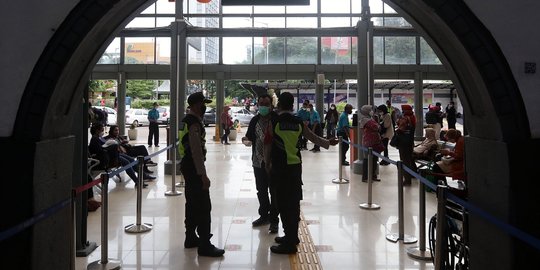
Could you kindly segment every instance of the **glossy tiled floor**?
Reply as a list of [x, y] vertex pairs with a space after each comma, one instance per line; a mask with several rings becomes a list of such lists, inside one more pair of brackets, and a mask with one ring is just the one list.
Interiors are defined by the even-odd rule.
[[[165, 152], [153, 160], [160, 164], [154, 168], [158, 179], [143, 190], [142, 203], [142, 222], [153, 224], [152, 230], [146, 233], [130, 234], [124, 232], [124, 227], [136, 222], [136, 194], [133, 183], [124, 175], [124, 183], [111, 182], [108, 230], [108, 258], [122, 260], [122, 269], [300, 269], [293, 256], [272, 254], [269, 250], [275, 235], [268, 234], [267, 227], [251, 228], [251, 222], [258, 217], [257, 211], [258, 205], [251, 161], [251, 150], [240, 143], [240, 138], [227, 147], [209, 140], [206, 166], [211, 180], [212, 216], [212, 242], [219, 247], [226, 248], [224, 258], [197, 257], [196, 249], [184, 249], [184, 196], [165, 197], [165, 192], [171, 189], [171, 175], [164, 175]], [[367, 184], [360, 181], [361, 175], [354, 174], [349, 167], [343, 167], [343, 177], [350, 179], [350, 184], [333, 184], [331, 180], [338, 176], [337, 160], [338, 156], [337, 146], [317, 153], [302, 151], [303, 165], [304, 199], [302, 203], [302, 212], [314, 245], [319, 269], [434, 269], [430, 261], [417, 261], [407, 256], [407, 248], [418, 244], [406, 245], [385, 240], [388, 233], [398, 233], [397, 182], [396, 168], [392, 165], [379, 168], [381, 181], [373, 184], [373, 203], [381, 204], [380, 210], [365, 210], [358, 207], [359, 203], [367, 202]], [[428, 221], [435, 212], [435, 198], [433, 193], [426, 193], [426, 220], [418, 221], [418, 181], [413, 180], [413, 185], [405, 188], [405, 233], [419, 238], [419, 223]], [[100, 233], [101, 211], [89, 213], [88, 222], [88, 240], [100, 244]], [[89, 263], [101, 259], [101, 247], [99, 247], [87, 257], [77, 258], [77, 269], [85, 269]], [[397, 160], [398, 152], [391, 148], [390, 159]], [[209, 138], [213, 133], [213, 128], [207, 128]], [[149, 148], [151, 153], [161, 148]]]

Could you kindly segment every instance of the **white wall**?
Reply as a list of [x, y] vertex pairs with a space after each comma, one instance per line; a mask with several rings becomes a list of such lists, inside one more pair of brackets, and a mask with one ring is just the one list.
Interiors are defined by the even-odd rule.
[[[540, 55], [539, 51], [540, 47], [540, 37], [538, 27], [540, 24], [540, 18], [538, 15], [540, 8], [540, 1], [528, 0], [465, 0], [469, 7], [489, 30], [498, 43], [507, 60], [520, 89], [527, 112], [533, 138], [540, 138]], [[537, 73], [533, 74], [524, 74], [524, 62], [533, 62], [537, 63]]]
[[66, 15], [78, 2], [73, 0], [25, 0], [23, 1], [2, 1], [0, 11], [0, 50], [3, 54], [0, 58], [0, 116], [0, 137], [6, 137], [11, 135], [22, 95], [31, 72], [46, 45], [64, 19]]

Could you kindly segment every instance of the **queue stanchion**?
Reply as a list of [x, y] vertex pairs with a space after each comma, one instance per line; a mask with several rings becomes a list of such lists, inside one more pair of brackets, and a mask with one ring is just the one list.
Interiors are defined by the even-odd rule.
[[435, 270], [445, 270], [445, 257], [448, 251], [446, 249], [447, 245], [446, 233], [446, 223], [447, 225], [446, 216], [446, 187], [442, 185], [437, 185], [437, 198], [436, 231], [435, 254], [435, 263], [434, 261]]
[[340, 144], [339, 143], [339, 147], [338, 170], [338, 178], [333, 179], [332, 182], [336, 184], [348, 184], [349, 182], [349, 180], [342, 177], [342, 173], [343, 157], [343, 144], [345, 143], [342, 136], [337, 137]]
[[101, 221], [101, 259], [93, 262], [88, 265], [87, 270], [112, 270], [121, 269], [121, 261], [114, 259], [108, 258], [108, 192], [109, 176], [106, 172], [101, 175], [102, 181], [102, 192]]
[[398, 228], [399, 232], [397, 234], [395, 233], [388, 234], [386, 237], [388, 241], [396, 242], [400, 240], [405, 244], [409, 244], [417, 242], [416, 237], [404, 234], [404, 203], [403, 180], [403, 165], [402, 161], [397, 161], [398, 175], [397, 177], [398, 181]]
[[138, 156], [139, 167], [138, 174], [137, 196], [136, 209], [136, 223], [125, 226], [125, 232], [130, 233], [141, 233], [150, 231], [152, 228], [152, 224], [146, 223], [143, 224], [141, 215], [142, 207], [142, 191], [144, 184], [144, 156]]
[[380, 209], [380, 205], [372, 203], [372, 188], [373, 168], [373, 158], [372, 149], [370, 146], [368, 149], [368, 201], [367, 203], [363, 203], [359, 205], [360, 208], [370, 210], [376, 210]]
[[425, 231], [426, 223], [425, 198], [425, 186], [420, 180], [419, 189], [419, 231], [420, 235], [419, 246], [415, 247], [408, 248], [407, 251], [408, 255], [414, 259], [425, 260], [431, 260], [431, 250], [426, 248], [426, 229]]
[[177, 169], [176, 165], [176, 145], [175, 143], [173, 148], [172, 146], [171, 157], [171, 162], [172, 160], [171, 167], [171, 190], [165, 192], [165, 196], [178, 196], [184, 194], [180, 191], [175, 190], [177, 186], [176, 179], [176, 173]]

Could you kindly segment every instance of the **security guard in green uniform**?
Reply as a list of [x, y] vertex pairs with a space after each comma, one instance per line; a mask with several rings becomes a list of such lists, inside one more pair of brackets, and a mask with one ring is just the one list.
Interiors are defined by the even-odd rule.
[[277, 245], [272, 246], [270, 250], [275, 253], [284, 254], [289, 254], [297, 252], [296, 246], [299, 242], [298, 233], [298, 223], [300, 220], [300, 200], [302, 200], [302, 164], [300, 150], [296, 147], [299, 140], [303, 136], [316, 144], [328, 149], [329, 145], [336, 145], [339, 141], [335, 138], [327, 140], [314, 134], [303, 122], [301, 119], [293, 115], [293, 110], [294, 98], [290, 92], [284, 92], [279, 96], [278, 107], [278, 117], [274, 120], [273, 127], [273, 134], [271, 154], [271, 176], [272, 182], [276, 187], [277, 206], [283, 225], [285, 236], [275, 238]]
[[189, 107], [189, 112], [182, 120], [179, 125], [179, 136], [180, 144], [178, 149], [181, 160], [180, 168], [185, 180], [185, 218], [186, 236], [184, 244], [184, 248], [191, 248], [198, 247], [198, 252], [199, 256], [203, 256], [218, 257], [223, 255], [225, 251], [214, 246], [210, 243], [211, 215], [211, 203], [209, 191], [210, 181], [206, 173], [204, 162], [206, 158], [205, 137], [206, 133], [202, 121], [206, 108], [205, 104], [211, 103], [211, 100], [205, 98], [202, 92], [197, 92], [190, 95], [187, 100]]

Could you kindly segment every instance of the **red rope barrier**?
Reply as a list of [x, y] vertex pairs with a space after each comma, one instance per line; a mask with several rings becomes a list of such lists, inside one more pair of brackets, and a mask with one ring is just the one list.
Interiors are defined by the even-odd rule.
[[73, 189], [74, 190], [76, 195], [77, 195], [87, 190], [100, 183], [101, 183], [101, 178], [99, 178], [95, 180], [84, 185]]

